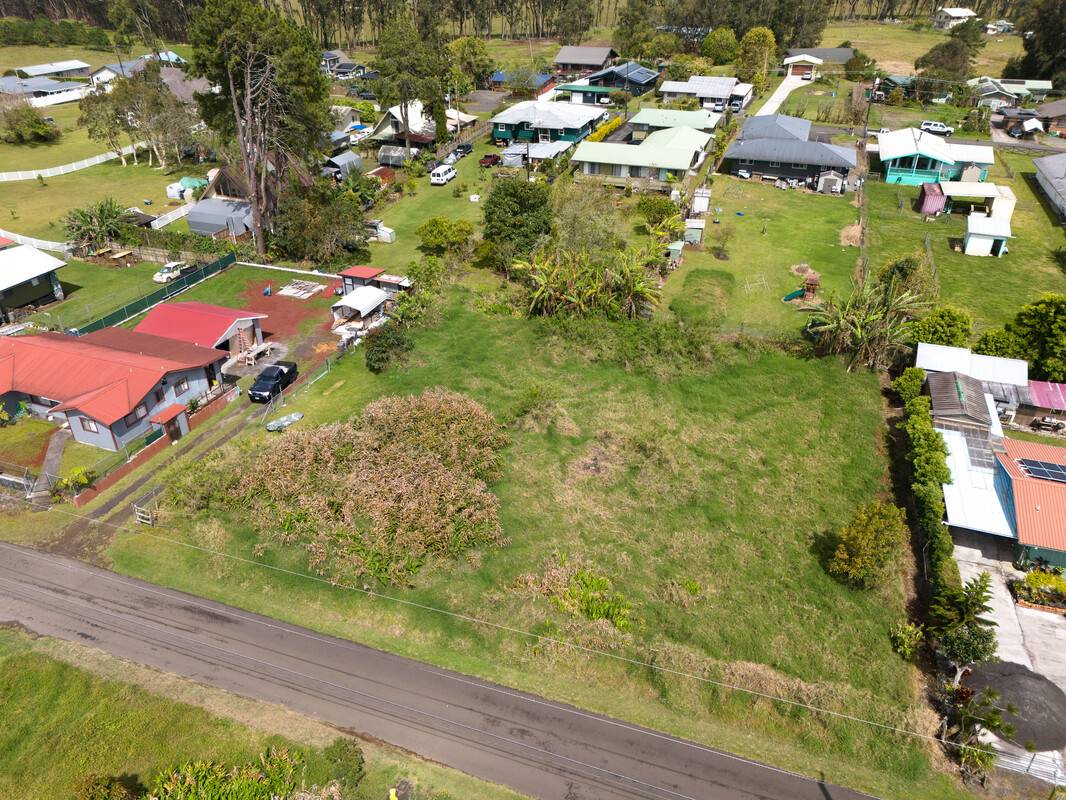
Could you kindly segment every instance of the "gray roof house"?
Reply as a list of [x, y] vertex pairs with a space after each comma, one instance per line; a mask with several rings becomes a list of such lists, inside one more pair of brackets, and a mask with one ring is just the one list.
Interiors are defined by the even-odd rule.
[[810, 48], [789, 48], [787, 52], [787, 57], [793, 57], [799, 55], [808, 55], [821, 59], [824, 64], [845, 64], [854, 57], [855, 53], [854, 49], [849, 47], [837, 47], [833, 48], [817, 47]]
[[221, 233], [228, 235], [239, 236], [251, 230], [252, 226], [252, 211], [250, 202], [236, 199], [216, 197], [198, 201], [188, 213], [187, 220], [190, 231], [201, 235], [214, 236]]
[[1066, 219], [1066, 153], [1060, 153], [1033, 160], [1036, 170], [1036, 180], [1051, 204], [1062, 219]]
[[834, 145], [808, 139], [811, 125], [809, 121], [782, 115], [770, 115], [750, 118], [745, 122], [739, 138], [727, 149], [721, 171], [735, 175], [741, 172], [789, 180], [799, 180], [816, 187], [820, 176], [828, 172], [838, 172], [845, 175], [856, 166], [856, 154], [854, 148]]
[[590, 72], [603, 69], [609, 65], [613, 59], [617, 57], [617, 53], [612, 47], [592, 47], [567, 45], [560, 48], [554, 60], [556, 70], [562, 72]]
[[0, 94], [7, 94], [24, 97], [42, 97], [68, 91], [85, 88], [85, 84], [77, 81], [58, 81], [45, 77], [20, 78], [15, 76], [2, 76], [0, 80]]
[[360, 156], [350, 150], [345, 150], [324, 160], [322, 168], [323, 174], [342, 181], [355, 172], [362, 170], [363, 162]]

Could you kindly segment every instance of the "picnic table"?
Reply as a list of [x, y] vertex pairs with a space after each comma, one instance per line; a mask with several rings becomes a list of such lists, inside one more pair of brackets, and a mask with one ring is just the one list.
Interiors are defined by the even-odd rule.
[[114, 253], [109, 257], [113, 260], [120, 260], [132, 255], [133, 250], [122, 250]]

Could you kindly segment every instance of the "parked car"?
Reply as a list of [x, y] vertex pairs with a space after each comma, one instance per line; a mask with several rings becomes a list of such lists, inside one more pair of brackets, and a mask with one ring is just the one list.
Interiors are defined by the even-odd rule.
[[438, 167], [445, 163], [442, 160], [436, 159], [430, 161], [426, 164], [426, 168], [427, 172], [431, 172]]
[[742, 109], [743, 105], [741, 100], [733, 100], [729, 106], [731, 112], [735, 113], [739, 113]]
[[153, 275], [152, 280], [156, 283], [165, 284], [177, 279], [191, 271], [186, 262], [182, 261], [172, 261], [167, 263], [158, 271]]
[[738, 169], [736, 174], [738, 178], [745, 179], [750, 179], [751, 175], [750, 171], [742, 169]]
[[1037, 430], [1059, 432], [1066, 430], [1066, 423], [1050, 416], [1044, 416], [1040, 418], [1034, 418], [1031, 424], [1032, 427]]
[[444, 185], [457, 177], [456, 171], [452, 165], [444, 164], [434, 169], [430, 174], [430, 185]]
[[274, 397], [279, 394], [296, 379], [298, 372], [297, 363], [284, 361], [279, 361], [267, 367], [259, 374], [249, 391], [249, 398], [251, 402], [268, 403]]
[[920, 126], [921, 130], [937, 135], [950, 136], [954, 134], [954, 128], [942, 122], [933, 120], [923, 120]]
[[801, 76], [801, 80], [806, 81], [813, 81], [814, 77], [814, 71], [810, 71], [805, 73]]
[[451, 151], [443, 158], [442, 163], [446, 165], [453, 166], [457, 163], [460, 157], [455, 150]]
[[376, 95], [371, 91], [367, 90], [363, 90], [358, 92], [357, 96], [361, 99], [369, 100], [372, 101], [376, 100]]
[[723, 101], [715, 101], [712, 106], [712, 111], [716, 113], [720, 113], [724, 112], [725, 105]]
[[499, 153], [490, 153], [479, 159], [478, 164], [482, 167], [492, 167], [498, 165], [502, 159]]
[[464, 143], [456, 146], [455, 151], [459, 153], [460, 157], [464, 157], [471, 154], [473, 151], [473, 145], [468, 143]]

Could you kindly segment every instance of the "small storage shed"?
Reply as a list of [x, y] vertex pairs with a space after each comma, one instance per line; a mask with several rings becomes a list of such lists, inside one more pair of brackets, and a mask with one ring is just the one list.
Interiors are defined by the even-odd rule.
[[350, 150], [344, 150], [339, 153], [326, 159], [323, 163], [322, 173], [341, 181], [345, 180], [349, 175], [362, 169], [363, 162], [361, 157]]
[[846, 177], [841, 172], [833, 170], [827, 170], [818, 175], [816, 186], [817, 191], [821, 193], [838, 194], [842, 194], [844, 190]]
[[705, 230], [706, 220], [697, 218], [685, 219], [684, 242], [696, 245], [702, 244]]
[[919, 195], [919, 210], [921, 214], [928, 215], [934, 215], [940, 213], [946, 209], [947, 197], [941, 188], [940, 184], [926, 182], [921, 185], [921, 189]]
[[972, 213], [967, 219], [967, 232], [964, 238], [963, 250], [966, 255], [1000, 257], [1009, 251], [1007, 240], [1012, 237], [1011, 228], [1009, 219]]
[[710, 206], [711, 194], [711, 189], [706, 187], [701, 187], [694, 190], [691, 210], [693, 214], [704, 214], [708, 212]]
[[404, 147], [392, 145], [384, 145], [379, 149], [377, 158], [379, 165], [397, 168], [402, 168], [404, 163], [405, 153]]
[[680, 239], [669, 244], [667, 248], [667, 255], [670, 266], [676, 266], [680, 265], [683, 256], [682, 255], [685, 242]]
[[345, 295], [332, 306], [333, 320], [334, 326], [346, 323], [359, 327], [365, 327], [372, 322], [381, 314], [388, 295], [381, 289], [367, 285], [362, 285]]
[[342, 279], [342, 288], [345, 295], [350, 293], [360, 286], [373, 285], [373, 280], [384, 272], [382, 268], [365, 265], [357, 265], [342, 270], [338, 274]]
[[239, 236], [251, 230], [252, 222], [252, 212], [251, 205], [248, 201], [218, 198], [209, 198], [198, 202], [194, 205], [187, 216], [188, 225], [191, 232], [203, 235], [213, 236], [220, 233], [227, 233], [235, 236]]

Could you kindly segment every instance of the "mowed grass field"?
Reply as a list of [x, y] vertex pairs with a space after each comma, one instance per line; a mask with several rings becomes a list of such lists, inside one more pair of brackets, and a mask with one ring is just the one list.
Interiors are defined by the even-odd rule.
[[33, 323], [55, 330], [61, 330], [80, 327], [148, 294], [161, 286], [152, 282], [152, 277], [162, 265], [152, 262], [133, 263], [129, 268], [75, 260], [70, 260], [58, 273], [66, 298], [31, 316]]
[[[160, 214], [172, 209], [178, 202], [166, 198], [166, 185], [185, 175], [204, 177], [209, 165], [188, 165], [165, 173], [162, 169], [147, 166], [147, 160], [143, 157], [139, 165], [129, 164], [125, 167], [117, 160], [46, 180], [43, 185], [37, 180], [4, 183], [0, 188], [0, 227], [22, 234], [55, 241], [66, 240], [62, 219], [69, 211], [112, 197], [125, 207], [138, 206], [147, 213]], [[151, 200], [151, 205], [145, 205], [144, 199]]]
[[[233, 764], [251, 762], [272, 745], [300, 751], [305, 765], [303, 778], [308, 785], [326, 783], [330, 769], [320, 750], [338, 735], [329, 727], [266, 704], [259, 704], [168, 675], [133, 666], [90, 649], [48, 639], [31, 639], [13, 632], [0, 631], [0, 774], [0, 794], [7, 800], [70, 800], [78, 780], [87, 773], [122, 776], [127, 783], [144, 787], [162, 770], [193, 760], [215, 760]], [[402, 778], [414, 783], [417, 798], [475, 797], [487, 800], [521, 800], [517, 794], [376, 743], [361, 743], [366, 761], [366, 776], [357, 791], [358, 800], [381, 800]]]
[[[847, 41], [873, 58], [881, 68], [890, 74], [914, 74], [914, 61], [946, 38], [947, 34], [932, 30], [913, 31], [905, 24], [878, 23], [870, 21], [847, 23], [832, 23], [826, 27], [822, 38], [821, 47], [835, 47]], [[1000, 76], [1007, 60], [1022, 53], [1023, 45], [1021, 36], [988, 36], [985, 48], [976, 57], [974, 65], [975, 73], [979, 75]]]
[[[720, 364], [697, 374], [659, 374], [625, 367], [576, 343], [551, 338], [542, 323], [479, 311], [499, 279], [477, 271], [443, 297], [435, 324], [417, 331], [408, 364], [374, 377], [357, 351], [285, 406], [305, 414], [301, 427], [350, 418], [373, 398], [442, 386], [469, 394], [507, 423], [533, 389], [556, 399], [544, 421], [511, 423], [503, 477], [492, 488], [500, 500], [505, 544], [426, 566], [408, 586], [387, 588], [388, 595], [517, 627], [696, 676], [686, 678], [568, 649], [270, 570], [207, 556], [160, 539], [119, 533], [108, 553], [120, 571], [536, 692], [889, 797], [962, 797], [946, 778], [933, 771], [924, 744], [720, 688], [703, 680], [723, 681], [929, 733], [935, 724], [916, 696], [916, 673], [891, 650], [887, 631], [903, 613], [903, 579], [882, 592], [859, 593], [830, 580], [822, 565], [825, 536], [884, 488], [881, 399], [874, 375], [846, 373], [837, 362], [798, 360], [768, 349], [723, 347]], [[571, 615], [529, 588], [525, 575], [541, 576], [571, 558], [584, 563], [632, 607], [633, 627], [625, 632]], [[303, 555], [260, 540], [240, 515], [221, 516], [225, 534], [211, 540], [230, 553], [298, 571], [308, 568]], [[156, 531], [163, 537], [197, 541], [200, 529], [183, 515], [183, 525]]]
[[[899, 187], [872, 181], [866, 185], [870, 214], [870, 264], [874, 269], [901, 257], [925, 251], [925, 238], [929, 236], [940, 280], [941, 301], [955, 304], [968, 310], [974, 315], [979, 328], [1000, 325], [1013, 318], [1020, 307], [1047, 292], [1066, 292], [1066, 268], [1061, 261], [1066, 245], [1066, 234], [1035, 182], [1032, 158], [1021, 154], [999, 152], [988, 181], [1010, 186], [1017, 199], [1008, 254], [1001, 258], [967, 256], [954, 250], [953, 245], [961, 242], [966, 230], [966, 216], [962, 214], [947, 215], [926, 223], [913, 208], [919, 193], [919, 187]], [[1007, 166], [1015, 173], [1013, 179], [1008, 175]]]
[[[793, 272], [791, 267], [805, 263], [820, 274], [822, 291], [846, 292], [850, 288], [859, 255], [859, 248], [841, 244], [841, 232], [858, 221], [859, 212], [852, 202], [853, 196], [834, 197], [779, 190], [768, 184], [716, 174], [712, 187], [711, 208], [721, 208], [720, 225], [733, 227], [734, 234], [728, 245], [729, 259], [720, 261], [714, 254], [716, 225], [708, 221], [702, 252], [686, 248], [682, 267], [667, 278], [661, 312], [666, 314], [675, 302], [705, 301], [709, 312], [717, 315], [726, 330], [762, 333], [796, 333], [806, 318], [795, 306], [781, 302], [785, 294], [802, 287], [803, 279]], [[688, 283], [691, 272], [699, 271], [712, 282], [696, 292]]]
[[86, 130], [76, 125], [80, 111], [77, 103], [69, 103], [42, 109], [42, 114], [52, 117], [63, 134], [55, 142], [39, 143], [13, 144], [0, 142], [0, 163], [3, 171], [39, 169], [54, 167], [92, 157], [106, 152], [108, 148], [106, 144], [90, 141]]

